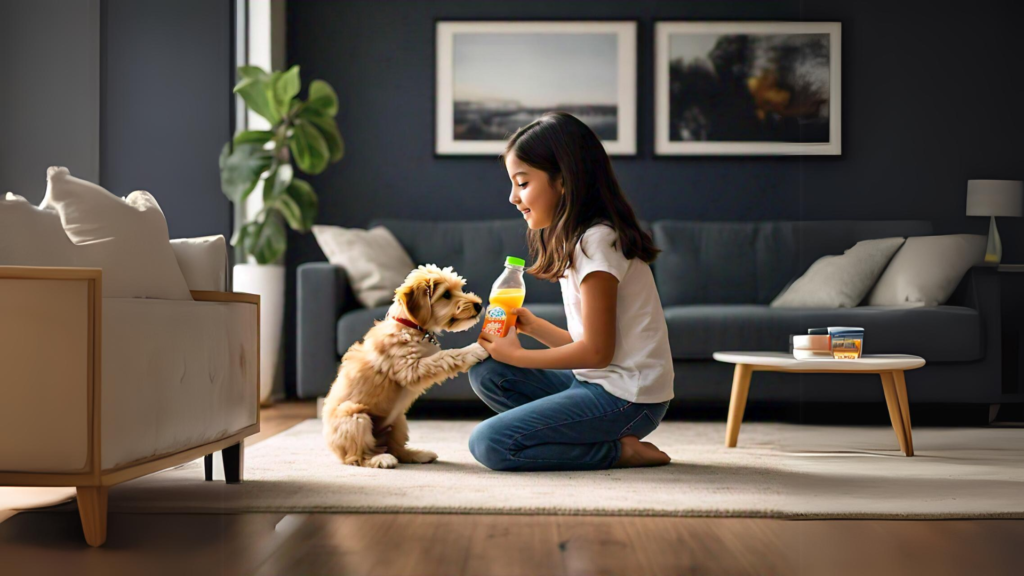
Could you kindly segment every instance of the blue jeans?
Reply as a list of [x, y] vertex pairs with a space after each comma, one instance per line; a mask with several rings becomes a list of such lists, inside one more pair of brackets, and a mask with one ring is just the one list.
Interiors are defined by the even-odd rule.
[[599, 385], [578, 380], [571, 371], [517, 368], [488, 358], [470, 369], [469, 376], [473, 390], [491, 408], [499, 414], [479, 424], [472, 433], [469, 442], [470, 451], [479, 462], [491, 469], [505, 471], [592, 470], [608, 469], [621, 457], [620, 438], [630, 435], [642, 438], [651, 433], [664, 417], [668, 403], [639, 404], [623, 400], [607, 392]]

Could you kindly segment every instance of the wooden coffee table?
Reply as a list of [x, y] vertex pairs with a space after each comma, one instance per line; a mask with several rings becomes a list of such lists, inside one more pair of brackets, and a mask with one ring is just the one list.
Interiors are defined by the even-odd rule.
[[891, 422], [901, 449], [906, 456], [913, 456], [913, 448], [908, 398], [903, 371], [919, 368], [925, 365], [925, 359], [910, 355], [865, 355], [856, 360], [816, 359], [810, 360], [797, 360], [790, 354], [778, 352], [716, 352], [712, 355], [716, 361], [735, 364], [734, 374], [727, 422], [726, 447], [736, 447], [753, 371], [766, 371], [802, 373], [874, 373], [880, 376]]

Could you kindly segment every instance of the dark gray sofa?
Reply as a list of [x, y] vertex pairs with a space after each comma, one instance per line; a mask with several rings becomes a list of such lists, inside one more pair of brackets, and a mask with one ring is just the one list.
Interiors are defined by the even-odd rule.
[[[993, 268], [973, 268], [963, 279], [950, 301], [943, 306], [924, 308], [859, 307], [851, 309], [772, 309], [767, 305], [789, 283], [823, 255], [840, 254], [861, 239], [932, 234], [931, 223], [920, 221], [702, 222], [660, 220], [643, 224], [662, 251], [652, 266], [666, 316], [674, 362], [676, 400], [719, 401], [729, 399], [732, 367], [711, 360], [716, 350], [788, 350], [788, 334], [804, 333], [809, 326], [850, 325], [865, 327], [865, 353], [905, 353], [923, 356], [929, 365], [906, 374], [912, 402], [996, 404], [1001, 401], [1000, 287]], [[373, 319], [382, 319], [388, 306], [371, 309], [360, 308], [351, 291], [344, 271], [325, 262], [302, 264], [298, 270], [297, 392], [302, 399], [325, 395], [335, 376], [340, 355], [372, 326]], [[485, 298], [493, 280], [500, 272], [505, 255], [527, 256], [524, 221], [515, 219], [471, 222], [375, 221], [392, 231], [417, 264], [451, 265], [468, 280], [468, 288]], [[780, 401], [882, 401], [882, 391], [877, 376], [759, 373], [754, 378], [749, 399]], [[527, 275], [527, 308], [564, 329], [565, 321], [558, 284], [539, 281]], [[425, 399], [476, 400], [465, 374], [429, 391]], [[476, 339], [477, 328], [442, 336], [443, 347], [463, 347]], [[526, 347], [539, 348], [543, 346], [525, 335], [521, 339]]]

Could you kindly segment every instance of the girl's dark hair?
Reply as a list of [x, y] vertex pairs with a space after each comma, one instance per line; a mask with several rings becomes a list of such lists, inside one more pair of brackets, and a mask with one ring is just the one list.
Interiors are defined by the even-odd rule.
[[608, 221], [616, 232], [618, 245], [627, 259], [638, 258], [647, 263], [652, 262], [659, 251], [648, 233], [641, 230], [633, 210], [617, 182], [609, 159], [599, 139], [587, 125], [570, 114], [562, 112], [549, 112], [516, 132], [510, 139], [500, 159], [504, 162], [510, 153], [533, 168], [544, 171], [553, 183], [561, 175], [564, 191], [557, 204], [551, 225], [541, 230], [529, 230], [527, 237], [530, 255], [535, 263], [526, 271], [538, 278], [555, 281], [572, 266], [575, 247], [587, 229], [601, 221]]

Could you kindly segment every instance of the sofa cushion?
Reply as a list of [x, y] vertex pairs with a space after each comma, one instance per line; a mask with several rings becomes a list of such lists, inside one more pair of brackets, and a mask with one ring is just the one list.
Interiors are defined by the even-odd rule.
[[894, 238], [865, 240], [859, 242], [839, 256], [824, 256], [811, 265], [807, 272], [771, 302], [770, 306], [782, 308], [851, 308], [857, 306], [871, 289], [892, 257], [904, 242], [904, 238]]
[[[373, 321], [383, 319], [387, 313], [388, 305], [374, 308], [363, 308], [352, 310], [343, 315], [338, 322], [337, 336], [338, 354], [343, 355], [352, 344], [362, 339], [366, 333], [373, 325]], [[442, 334], [438, 337], [443, 349], [457, 348], [469, 345], [476, 341], [482, 324], [478, 324], [462, 332], [454, 332]], [[538, 303], [524, 306], [539, 317], [549, 321], [562, 328], [566, 328], [564, 308], [561, 304], [543, 303]], [[530, 349], [540, 349], [545, 347], [532, 338], [524, 335], [520, 340], [524, 347]]]
[[54, 210], [48, 210], [36, 207], [20, 196], [9, 192], [0, 198], [0, 265], [17, 266], [75, 266], [75, 247], [65, 233], [58, 213]]
[[841, 254], [859, 241], [878, 238], [926, 235], [932, 232], [931, 223], [926, 221], [705, 222], [662, 220], [652, 224], [655, 243], [662, 251], [652, 266], [663, 306], [698, 304], [767, 304], [794, 278], [806, 271], [811, 264], [823, 256]]
[[897, 353], [920, 355], [929, 362], [956, 362], [977, 360], [983, 357], [982, 329], [980, 316], [975, 309], [957, 306], [941, 306], [929, 308], [865, 307], [830, 309], [783, 309], [760, 305], [708, 305], [672, 306], [665, 309], [673, 358], [680, 360], [708, 360], [715, 351], [788, 351], [790, 334], [800, 334], [812, 327], [841, 326], [856, 326], [865, 328], [864, 351], [868, 354]]
[[871, 305], [920, 306], [935, 306], [946, 302], [960, 283], [963, 277], [972, 266], [983, 264], [987, 238], [980, 235], [956, 234], [950, 235], [909, 238], [889, 264], [868, 296], [867, 303]]
[[394, 236], [386, 227], [377, 226], [368, 230], [321, 225], [314, 225], [312, 229], [317, 242], [330, 262], [344, 269], [356, 297], [364, 307], [374, 307], [392, 303], [396, 289], [401, 286], [410, 272], [416, 268], [409, 256]]
[[146, 191], [135, 191], [122, 200], [100, 186], [71, 176], [66, 167], [52, 167], [47, 172], [48, 186], [41, 208], [54, 208], [59, 215], [66, 235], [74, 245], [75, 266], [101, 268], [103, 272], [102, 284], [104, 298], [147, 298], [192, 301], [191, 295], [170, 243], [166, 221], [157, 201]]
[[176, 239], [170, 241], [172, 249], [182, 273], [190, 290], [205, 291], [225, 291], [227, 287], [228, 258], [225, 238], [221, 234], [203, 237]]

